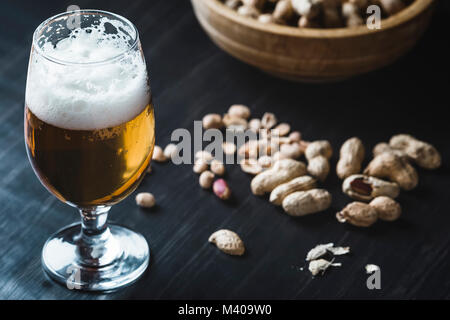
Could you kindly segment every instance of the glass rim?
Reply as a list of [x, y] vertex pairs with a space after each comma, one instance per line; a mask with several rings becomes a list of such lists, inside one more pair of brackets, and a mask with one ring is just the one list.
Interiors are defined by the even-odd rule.
[[[139, 42], [139, 35], [138, 31], [136, 27], [131, 21], [124, 17], [120, 15], [107, 11], [95, 9], [81, 9], [79, 10], [73, 10], [60, 13], [50, 17], [43, 21], [35, 30], [33, 34], [32, 46], [35, 51], [41, 56], [50, 61], [62, 65], [68, 65], [89, 66], [106, 64], [120, 59], [126, 54], [131, 51], [135, 49], [135, 48]], [[135, 32], [135, 37], [134, 37], [132, 45], [125, 50], [116, 55], [103, 60], [86, 62], [80, 62], [64, 60], [53, 57], [44, 51], [38, 44], [38, 36], [44, 27], [52, 21], [62, 17], [70, 15], [76, 13], [84, 14], [88, 13], [109, 15], [119, 19], [128, 24], [132, 27]]]

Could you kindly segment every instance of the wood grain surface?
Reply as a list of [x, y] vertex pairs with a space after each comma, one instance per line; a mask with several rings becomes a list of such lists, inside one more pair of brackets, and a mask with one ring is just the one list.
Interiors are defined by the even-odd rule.
[[[138, 27], [149, 70], [155, 103], [157, 144], [166, 146], [173, 130], [182, 127], [193, 130], [193, 121], [210, 112], [225, 112], [231, 103], [249, 104], [254, 117], [270, 111], [302, 132], [305, 139], [329, 139], [336, 150], [331, 163], [335, 167], [340, 144], [351, 136], [360, 136], [369, 151], [378, 141], [387, 141], [392, 134], [405, 132], [431, 142], [442, 152], [443, 166], [435, 171], [420, 170], [420, 187], [410, 192], [403, 192], [399, 198], [404, 213], [401, 219], [393, 223], [379, 222], [371, 228], [365, 229], [339, 224], [333, 215], [350, 200], [340, 192], [340, 182], [333, 171], [323, 185], [333, 193], [333, 206], [325, 212], [301, 218], [291, 218], [264, 199], [250, 194], [250, 178], [235, 165], [227, 166], [227, 177], [235, 198], [229, 203], [220, 202], [211, 192], [201, 190], [191, 165], [153, 164], [154, 172], [145, 179], [137, 191], [150, 191], [157, 197], [157, 209], [147, 211], [137, 208], [133, 195], [111, 209], [111, 219], [143, 234], [151, 246], [150, 268], [139, 282], [123, 290], [108, 294], [95, 294], [72, 291], [47, 279], [41, 269], [40, 254], [45, 240], [58, 229], [79, 219], [77, 212], [47, 192], [35, 176], [26, 156], [23, 137], [23, 112], [26, 75], [32, 32], [41, 21], [66, 9], [70, 1], [51, 2], [1, 1], [0, 9], [0, 299], [231, 299], [236, 298], [275, 299], [360, 298], [391, 299], [450, 298], [450, 244], [449, 227], [450, 153], [448, 115], [449, 68], [448, 29], [446, 24], [450, 16], [448, 0], [439, 4], [430, 29], [412, 51], [392, 66], [348, 81], [323, 85], [305, 85], [276, 79], [238, 61], [218, 49], [201, 29], [187, 0], [106, 1], [76, 1], [80, 7], [109, 10], [129, 18]], [[301, 271], [306, 252], [316, 244], [328, 242], [351, 246], [352, 254], [338, 259], [343, 265], [318, 278], [312, 278], [308, 271]], [[248, 252], [242, 257], [227, 256], [207, 242], [208, 236], [219, 228], [228, 228], [237, 232], [245, 242]], [[381, 290], [367, 290], [364, 267], [368, 262], [381, 266]]]

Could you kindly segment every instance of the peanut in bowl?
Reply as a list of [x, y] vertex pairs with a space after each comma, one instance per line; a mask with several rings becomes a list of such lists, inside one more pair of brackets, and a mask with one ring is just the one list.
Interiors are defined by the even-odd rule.
[[264, 71], [282, 78], [298, 81], [317, 82], [334, 81], [347, 78], [378, 69], [391, 63], [403, 55], [414, 46], [426, 29], [431, 19], [434, 0], [416, 0], [399, 12], [385, 19], [381, 19], [380, 29], [370, 29], [365, 24], [353, 27], [329, 28], [301, 28], [271, 23], [261, 23], [256, 19], [242, 15], [217, 0], [191, 0], [197, 19], [212, 40], [221, 48], [238, 59]]

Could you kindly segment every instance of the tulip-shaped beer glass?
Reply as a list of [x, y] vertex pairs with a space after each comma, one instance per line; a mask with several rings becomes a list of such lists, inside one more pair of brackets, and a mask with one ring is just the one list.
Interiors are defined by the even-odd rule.
[[149, 260], [149, 250], [146, 240], [139, 234], [118, 225], [107, 225], [107, 217], [110, 207], [128, 196], [140, 183], [150, 162], [154, 145], [154, 115], [145, 62], [136, 27], [126, 19], [110, 12], [95, 10], [77, 10], [57, 15], [43, 22], [34, 33], [28, 72], [25, 102], [25, 138], [28, 157], [37, 176], [44, 186], [60, 200], [78, 209], [81, 214], [81, 222], [62, 229], [52, 236], [43, 247], [42, 260], [45, 271], [54, 279], [72, 288], [88, 290], [113, 290], [133, 282], [146, 270]]

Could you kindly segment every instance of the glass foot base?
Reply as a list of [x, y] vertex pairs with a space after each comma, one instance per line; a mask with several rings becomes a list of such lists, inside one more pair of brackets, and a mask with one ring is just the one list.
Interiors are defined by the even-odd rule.
[[[77, 290], [100, 291], [112, 291], [135, 282], [145, 271], [149, 263], [150, 251], [145, 238], [141, 235], [121, 226], [109, 224], [110, 238], [106, 247], [98, 247], [98, 254], [94, 246], [90, 253], [94, 257], [98, 255], [100, 259], [92, 259], [86, 264], [80, 257], [80, 250], [87, 250], [80, 245], [81, 223], [71, 225], [60, 230], [47, 240], [42, 251], [42, 260], [43, 268], [50, 277], [70, 289]], [[102, 262], [103, 257], [109, 255], [108, 263]], [[110, 253], [114, 251], [115, 255], [110, 259]]]

